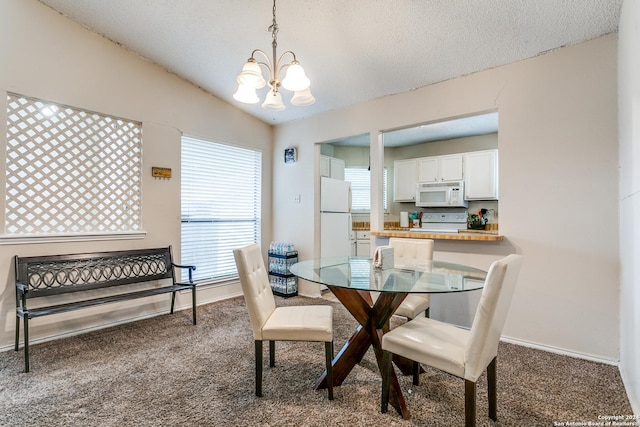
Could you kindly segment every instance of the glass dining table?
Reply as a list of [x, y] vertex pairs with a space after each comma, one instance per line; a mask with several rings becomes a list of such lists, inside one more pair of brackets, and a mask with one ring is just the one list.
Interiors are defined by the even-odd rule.
[[[339, 386], [356, 364], [360, 362], [369, 348], [373, 347], [379, 369], [382, 364], [382, 354], [381, 343], [382, 335], [389, 330], [389, 319], [409, 293], [439, 294], [464, 292], [482, 289], [487, 272], [469, 266], [438, 261], [419, 261], [412, 259], [395, 259], [394, 268], [384, 270], [374, 267], [371, 259], [360, 257], [328, 257], [302, 261], [291, 266], [290, 271], [299, 278], [326, 286], [357, 321], [359, 325], [353, 334], [332, 361], [334, 386]], [[410, 417], [395, 371], [392, 371], [389, 403], [406, 419]], [[394, 363], [403, 374], [410, 374], [412, 370], [412, 361], [399, 357], [394, 357]], [[315, 389], [327, 388], [326, 370], [314, 384]]]

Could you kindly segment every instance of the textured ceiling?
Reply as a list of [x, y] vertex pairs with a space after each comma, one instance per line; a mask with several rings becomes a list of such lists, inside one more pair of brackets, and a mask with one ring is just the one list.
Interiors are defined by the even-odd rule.
[[[547, 51], [598, 37], [616, 31], [622, 0], [279, 0], [277, 4], [278, 38], [278, 54], [288, 50], [294, 51], [312, 82], [311, 88], [317, 100], [315, 104], [307, 107], [296, 107], [289, 104], [290, 93], [282, 91], [287, 110], [276, 112], [264, 110], [259, 104], [245, 105], [233, 100], [237, 75], [253, 49], [271, 50], [271, 34], [266, 30], [272, 19], [272, 1], [266, 0], [39, 0], [92, 30], [154, 62], [220, 98], [271, 124], [282, 123], [420, 87], [531, 57]], [[264, 98], [266, 88], [259, 91], [259, 97]]]

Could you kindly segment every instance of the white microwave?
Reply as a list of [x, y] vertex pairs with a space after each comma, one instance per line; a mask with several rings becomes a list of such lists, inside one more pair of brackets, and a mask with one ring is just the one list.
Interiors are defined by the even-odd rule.
[[464, 198], [464, 181], [449, 181], [447, 182], [421, 183], [417, 184], [416, 197], [416, 207], [467, 207], [468, 203]]

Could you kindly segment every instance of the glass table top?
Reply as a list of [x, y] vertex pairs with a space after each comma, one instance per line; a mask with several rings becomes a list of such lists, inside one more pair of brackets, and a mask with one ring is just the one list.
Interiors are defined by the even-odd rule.
[[424, 261], [418, 262], [412, 259], [395, 259], [395, 268], [384, 270], [373, 267], [371, 258], [362, 257], [329, 257], [298, 262], [290, 267], [291, 273], [303, 279], [328, 286], [332, 286], [366, 291], [406, 293], [444, 293], [468, 291], [482, 289], [486, 275], [485, 271], [464, 265], [437, 261]]

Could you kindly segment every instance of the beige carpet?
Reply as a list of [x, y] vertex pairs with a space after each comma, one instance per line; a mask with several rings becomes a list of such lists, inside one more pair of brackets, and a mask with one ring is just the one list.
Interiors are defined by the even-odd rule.
[[[410, 377], [400, 377], [412, 419], [406, 422], [392, 409], [386, 415], [379, 412], [381, 379], [371, 350], [335, 392], [335, 401], [327, 401], [326, 391], [313, 391], [311, 385], [324, 369], [323, 344], [277, 342], [276, 368], [268, 368], [268, 346], [265, 345], [264, 398], [255, 398], [253, 342], [243, 298], [198, 307], [199, 325], [191, 326], [189, 310], [77, 336], [32, 346], [31, 373], [23, 374], [23, 351], [0, 353], [0, 426], [278, 426], [460, 426], [464, 424], [463, 381], [430, 368], [422, 375], [420, 387], [412, 386]], [[629, 415], [631, 410], [616, 367], [566, 357], [508, 344], [500, 344], [498, 360], [498, 423], [487, 418], [486, 380], [483, 375], [478, 386], [478, 426], [553, 426], [555, 422], [598, 422], [601, 415]], [[326, 300], [297, 297], [288, 299], [277, 298], [277, 305], [302, 304], [331, 304], [335, 307], [336, 353], [357, 325], [341, 305]]]

